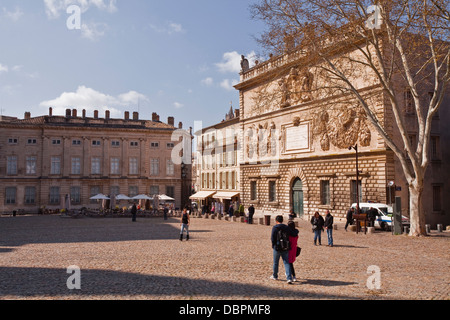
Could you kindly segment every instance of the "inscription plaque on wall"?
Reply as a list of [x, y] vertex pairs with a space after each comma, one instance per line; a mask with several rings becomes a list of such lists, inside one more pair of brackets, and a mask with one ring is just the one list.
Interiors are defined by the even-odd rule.
[[298, 126], [286, 127], [286, 152], [293, 151], [305, 151], [309, 150], [309, 124], [304, 124]]

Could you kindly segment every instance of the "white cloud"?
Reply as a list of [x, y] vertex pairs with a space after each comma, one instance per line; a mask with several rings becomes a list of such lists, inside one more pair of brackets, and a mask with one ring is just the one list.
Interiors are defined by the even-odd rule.
[[8, 66], [0, 64], [0, 73], [5, 72], [5, 73], [8, 72], [9, 69]]
[[176, 109], [180, 109], [180, 108], [184, 107], [184, 105], [178, 102], [174, 102], [174, 106]]
[[105, 31], [106, 29], [107, 31], [108, 25], [104, 23], [83, 23], [81, 26], [81, 31], [82, 37], [88, 39], [92, 41], [96, 41], [99, 38], [105, 35]]
[[55, 99], [41, 102], [39, 107], [52, 107], [55, 114], [65, 114], [65, 110], [69, 108], [77, 108], [86, 109], [86, 111], [91, 112], [95, 110], [104, 111], [108, 110], [111, 112], [111, 116], [116, 117], [121, 117], [121, 112], [120, 108], [136, 105], [141, 101], [149, 101], [146, 96], [135, 91], [131, 91], [121, 94], [116, 97], [111, 95], [105, 94], [85, 86], [79, 86], [76, 92], [65, 92]]
[[153, 30], [158, 33], [163, 33], [171, 35], [175, 33], [184, 33], [186, 32], [182, 26], [182, 25], [177, 23], [171, 22], [167, 22], [165, 26], [160, 26], [152, 24], [149, 24], [149, 27]]
[[80, 8], [82, 13], [88, 11], [91, 7], [95, 7], [100, 10], [112, 13], [117, 11], [116, 0], [44, 0], [45, 7], [47, 15], [50, 18], [57, 19], [62, 13], [66, 13], [67, 8], [71, 5], [78, 5]]
[[213, 78], [209, 77], [206, 78], [202, 80], [201, 81], [202, 84], [209, 87], [210, 86], [212, 86], [214, 82]]
[[24, 14], [21, 8], [17, 7], [16, 6], [15, 11], [9, 11], [5, 8], [3, 8], [4, 15], [9, 19], [15, 22], [19, 20], [23, 15]]
[[[222, 61], [218, 63], [215, 64], [220, 72], [225, 73], [239, 73], [241, 70], [241, 64], [240, 66], [241, 58], [241, 53], [240, 55], [237, 51], [234, 51], [230, 52], [225, 52], [223, 55]], [[254, 51], [252, 51], [252, 52], [244, 56], [249, 60], [250, 65], [254, 64], [254, 62], [256, 59], [256, 55]]]
[[229, 91], [235, 90], [234, 86], [238, 84], [239, 82], [238, 80], [232, 79], [233, 80], [228, 79], [224, 79], [220, 84], [221, 87]]

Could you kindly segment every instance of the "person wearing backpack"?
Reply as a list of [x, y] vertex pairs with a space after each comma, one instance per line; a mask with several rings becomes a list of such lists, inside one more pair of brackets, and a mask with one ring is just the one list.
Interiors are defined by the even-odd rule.
[[289, 252], [290, 248], [289, 236], [298, 236], [298, 230], [291, 230], [287, 225], [283, 224], [283, 216], [280, 215], [276, 217], [276, 225], [272, 228], [271, 239], [273, 251], [273, 273], [270, 279], [274, 280], [278, 280], [278, 273], [280, 256], [282, 258], [286, 273], [287, 281], [288, 285], [293, 283], [293, 279], [289, 262]]

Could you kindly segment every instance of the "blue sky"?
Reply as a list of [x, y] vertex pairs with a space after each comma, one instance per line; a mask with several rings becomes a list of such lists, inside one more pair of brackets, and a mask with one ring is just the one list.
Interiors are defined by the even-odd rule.
[[[31, 111], [32, 117], [47, 114], [50, 106], [54, 107], [54, 114], [63, 115], [66, 108], [86, 109], [88, 116], [93, 116], [93, 110], [98, 110], [103, 117], [106, 106], [112, 113], [112, 117], [122, 118], [124, 111], [139, 111], [141, 119], [151, 119], [152, 112], [157, 112], [164, 122], [168, 116], [174, 116], [176, 123], [182, 121], [185, 127], [194, 126], [194, 121], [202, 121], [205, 127], [221, 121], [232, 103], [235, 108], [239, 107], [238, 92], [231, 86], [239, 81], [240, 55], [259, 54], [260, 48], [254, 39], [265, 27], [259, 22], [251, 19], [249, 7], [254, 1], [236, 0], [166, 0], [162, 1], [128, 0], [2, 0], [0, 4], [0, 108], [2, 114], [22, 118], [25, 111]], [[81, 29], [68, 30], [67, 21], [73, 15], [66, 10], [71, 5], [77, 5], [80, 10]]]

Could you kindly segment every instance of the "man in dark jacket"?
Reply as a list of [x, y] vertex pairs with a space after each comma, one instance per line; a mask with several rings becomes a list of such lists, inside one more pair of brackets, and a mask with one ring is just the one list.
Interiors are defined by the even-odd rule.
[[334, 219], [329, 210], [327, 210], [326, 213], [327, 213], [325, 218], [324, 225], [325, 228], [327, 233], [328, 241], [328, 246], [333, 247], [333, 238], [332, 234], [333, 228], [333, 221]]
[[346, 216], [346, 220], [345, 231], [347, 231], [347, 229], [348, 225], [352, 225], [353, 223], [353, 215], [355, 210], [353, 207], [349, 209]]
[[255, 209], [253, 205], [251, 205], [248, 210], [249, 214], [248, 220], [248, 224], [252, 224], [253, 222], [253, 216], [255, 212]]
[[288, 285], [293, 283], [293, 279], [289, 262], [289, 250], [279, 250], [278, 241], [278, 237], [277, 237], [279, 230], [287, 233], [288, 237], [291, 236], [295, 237], [298, 236], [298, 229], [293, 230], [283, 223], [283, 216], [276, 216], [276, 225], [272, 228], [271, 239], [273, 251], [273, 275], [269, 278], [277, 281], [278, 277], [279, 261], [280, 257], [282, 258], [286, 273], [287, 281]]

